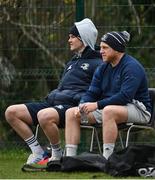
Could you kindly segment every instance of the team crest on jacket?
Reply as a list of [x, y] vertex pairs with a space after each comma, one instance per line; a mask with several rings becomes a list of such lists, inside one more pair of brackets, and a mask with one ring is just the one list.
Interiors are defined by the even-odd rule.
[[81, 66], [82, 69], [84, 70], [88, 70], [89, 66], [89, 64], [87, 63], [83, 63]]

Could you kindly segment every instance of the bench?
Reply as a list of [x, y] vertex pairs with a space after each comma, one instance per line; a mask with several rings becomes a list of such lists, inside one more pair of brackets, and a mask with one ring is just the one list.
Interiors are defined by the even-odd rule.
[[[146, 130], [144, 129], [154, 130], [155, 128], [155, 88], [149, 88], [149, 92], [151, 100], [152, 108], [151, 118], [149, 123], [147, 124], [128, 123], [123, 123], [119, 125], [118, 124], [119, 134], [119, 138], [122, 148], [124, 148], [128, 146], [130, 137], [130, 134], [132, 130]], [[95, 139], [96, 139], [98, 149], [100, 154], [102, 154], [102, 152], [98, 134], [98, 129], [100, 129], [102, 128], [102, 124], [95, 125], [91, 125], [83, 124], [82, 123], [81, 128], [90, 129], [91, 131], [91, 135], [90, 146], [89, 151], [91, 152], [93, 151]], [[122, 137], [121, 133], [122, 131], [125, 132], [125, 143], [124, 145]]]

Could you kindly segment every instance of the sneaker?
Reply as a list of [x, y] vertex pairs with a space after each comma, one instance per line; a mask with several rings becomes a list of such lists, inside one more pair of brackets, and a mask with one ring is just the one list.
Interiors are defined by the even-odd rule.
[[48, 162], [55, 161], [59, 161], [61, 159], [61, 155], [60, 157], [50, 157], [48, 160]]
[[27, 164], [34, 164], [39, 162], [44, 159], [48, 159], [47, 153], [46, 152], [43, 154], [33, 154], [35, 153], [30, 154], [26, 163]]
[[46, 157], [42, 159], [42, 160], [36, 163], [39, 165], [47, 165], [48, 161], [49, 161], [49, 157]]

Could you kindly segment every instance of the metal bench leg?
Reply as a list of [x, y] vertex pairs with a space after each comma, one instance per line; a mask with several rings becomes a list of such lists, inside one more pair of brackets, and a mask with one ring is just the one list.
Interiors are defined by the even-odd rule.
[[122, 149], [124, 149], [125, 148], [122, 137], [120, 130], [119, 133], [119, 137]]
[[35, 138], [37, 139], [39, 128], [39, 123], [36, 127], [35, 134]]
[[98, 129], [94, 128], [96, 136], [97, 143], [100, 155], [101, 153], [102, 155], [102, 152], [99, 139], [97, 130]]
[[94, 151], [93, 150], [94, 138], [95, 133], [94, 135], [95, 128], [93, 126], [92, 128], [92, 132], [91, 139], [90, 148], [90, 152]]

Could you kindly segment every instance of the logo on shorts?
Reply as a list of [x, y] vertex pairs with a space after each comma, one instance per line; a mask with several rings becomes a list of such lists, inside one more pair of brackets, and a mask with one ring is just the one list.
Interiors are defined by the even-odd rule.
[[63, 105], [58, 105], [54, 106], [57, 107], [59, 109], [63, 109], [64, 108]]

